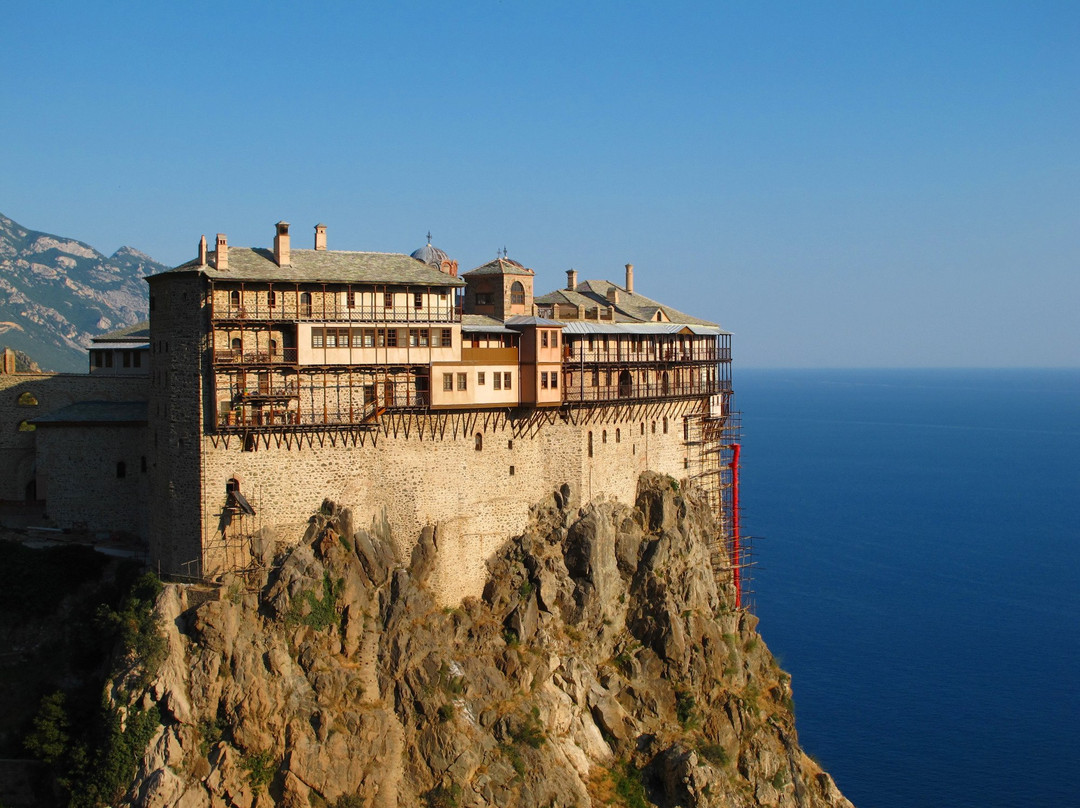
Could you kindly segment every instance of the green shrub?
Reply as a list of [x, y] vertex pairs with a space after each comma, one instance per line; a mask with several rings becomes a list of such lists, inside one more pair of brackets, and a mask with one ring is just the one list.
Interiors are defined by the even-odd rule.
[[455, 783], [452, 783], [448, 786], [440, 785], [424, 793], [423, 797], [428, 808], [457, 808], [461, 794], [461, 787]]
[[256, 789], [267, 786], [273, 778], [276, 768], [276, 763], [270, 751], [263, 751], [247, 755], [241, 759], [240, 766], [246, 771], [249, 784]]
[[681, 726], [687, 730], [692, 729], [698, 725], [699, 721], [696, 711], [696, 701], [693, 695], [686, 691], [678, 690], [676, 693], [676, 712], [677, 718]]
[[626, 808], [649, 808], [649, 803], [647, 799], [641, 771], [632, 762], [628, 762], [613, 771], [616, 793], [623, 801]]
[[454, 708], [452, 704], [443, 704], [438, 709], [437, 713], [439, 722], [444, 723], [450, 721], [454, 715]]
[[702, 743], [696, 748], [699, 754], [711, 763], [718, 766], [723, 766], [729, 763], [730, 759], [728, 754], [722, 745], [711, 743]]
[[[344, 578], [333, 580], [328, 572], [324, 571], [322, 586], [322, 599], [318, 598], [314, 590], [305, 591], [302, 598], [293, 598], [289, 612], [286, 616], [286, 622], [290, 624], [302, 623], [318, 631], [322, 631], [340, 623], [341, 619], [338, 613], [338, 602], [344, 587]], [[302, 615], [304, 603], [309, 605], [309, 612], [306, 616]]]

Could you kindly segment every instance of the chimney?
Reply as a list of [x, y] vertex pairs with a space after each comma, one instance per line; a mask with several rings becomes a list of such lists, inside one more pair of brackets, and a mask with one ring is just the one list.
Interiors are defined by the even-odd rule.
[[280, 266], [286, 266], [291, 264], [290, 236], [289, 235], [289, 223], [280, 220], [276, 225], [276, 232], [274, 242], [274, 255], [276, 263]]
[[624, 287], [628, 293], [634, 294], [633, 281], [633, 264], [629, 263], [625, 265], [626, 276], [624, 277], [626, 278]]
[[326, 236], [326, 225], [320, 223], [315, 226], [315, 232], [314, 249], [317, 251], [326, 251], [327, 247]]
[[617, 305], [619, 301], [619, 293], [618, 288], [613, 283], [608, 289], [606, 295], [607, 300], [613, 305]]
[[0, 373], [7, 375], [13, 375], [16, 371], [16, 357], [14, 351], [8, 347], [4, 347], [2, 355], [2, 365], [0, 365]]
[[573, 291], [576, 290], [577, 282], [577, 270], [571, 269], [567, 271], [567, 290]]
[[205, 235], [202, 235], [199, 244], [198, 252], [199, 264], [200, 267], [207, 267], [207, 243]]
[[218, 233], [216, 239], [216, 268], [220, 271], [224, 271], [228, 270], [228, 247], [226, 235], [222, 233]]

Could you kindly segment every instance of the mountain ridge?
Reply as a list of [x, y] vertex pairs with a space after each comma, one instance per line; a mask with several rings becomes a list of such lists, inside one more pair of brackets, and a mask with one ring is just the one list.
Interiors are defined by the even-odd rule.
[[48, 371], [81, 372], [86, 368], [86, 349], [94, 336], [137, 323], [148, 316], [148, 289], [142, 278], [169, 268], [134, 247], [122, 246], [108, 257], [84, 242], [47, 232], [32, 230], [0, 213], [0, 342], [26, 354]]

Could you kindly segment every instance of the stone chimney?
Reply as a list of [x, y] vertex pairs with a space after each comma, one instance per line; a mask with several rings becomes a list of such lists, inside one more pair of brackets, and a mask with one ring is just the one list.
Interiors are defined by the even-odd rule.
[[624, 287], [628, 293], [634, 293], [633, 280], [633, 264], [627, 263], [625, 266], [625, 282]]
[[224, 271], [228, 270], [228, 247], [226, 235], [222, 233], [218, 233], [216, 239], [216, 268], [220, 271]]
[[327, 230], [326, 225], [320, 223], [315, 226], [315, 230], [314, 249], [317, 251], [327, 251], [326, 230]]
[[14, 351], [9, 347], [4, 347], [2, 355], [2, 362], [0, 362], [0, 373], [7, 375], [13, 375], [16, 371], [16, 357]]
[[202, 235], [199, 244], [198, 252], [199, 264], [200, 267], [207, 267], [207, 243], [205, 235]]
[[571, 269], [567, 271], [567, 290], [575, 291], [578, 282], [577, 279], [577, 270]]
[[613, 283], [608, 289], [606, 295], [607, 300], [613, 305], [617, 305], [619, 302], [619, 292], [618, 288]]
[[274, 255], [276, 263], [280, 266], [286, 266], [291, 264], [291, 255], [289, 229], [289, 223], [280, 220], [276, 225], [276, 232], [274, 242]]

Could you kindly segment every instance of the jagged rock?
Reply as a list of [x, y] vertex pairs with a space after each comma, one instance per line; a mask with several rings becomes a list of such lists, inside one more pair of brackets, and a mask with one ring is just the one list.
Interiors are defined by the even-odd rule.
[[663, 477], [643, 475], [635, 508], [603, 501], [574, 512], [568, 487], [532, 508], [532, 527], [491, 558], [483, 600], [468, 599], [455, 609], [440, 609], [424, 583], [441, 563], [437, 528], [424, 530], [404, 567], [384, 520], [355, 531], [351, 515], [328, 502], [311, 520], [305, 543], [290, 552], [255, 593], [234, 592], [185, 614], [178, 587], [169, 587], [160, 604], [171, 652], [149, 692], [173, 722], [149, 750], [132, 793], [136, 804], [151, 806], [331, 806], [341, 803], [381, 806], [599, 805], [621, 771], [640, 771], [647, 796], [658, 806], [849, 806], [832, 782], [798, 747], [790, 708], [791, 686], [756, 633], [756, 619], [733, 609], [730, 579], [710, 566], [715, 524], [705, 502]]

